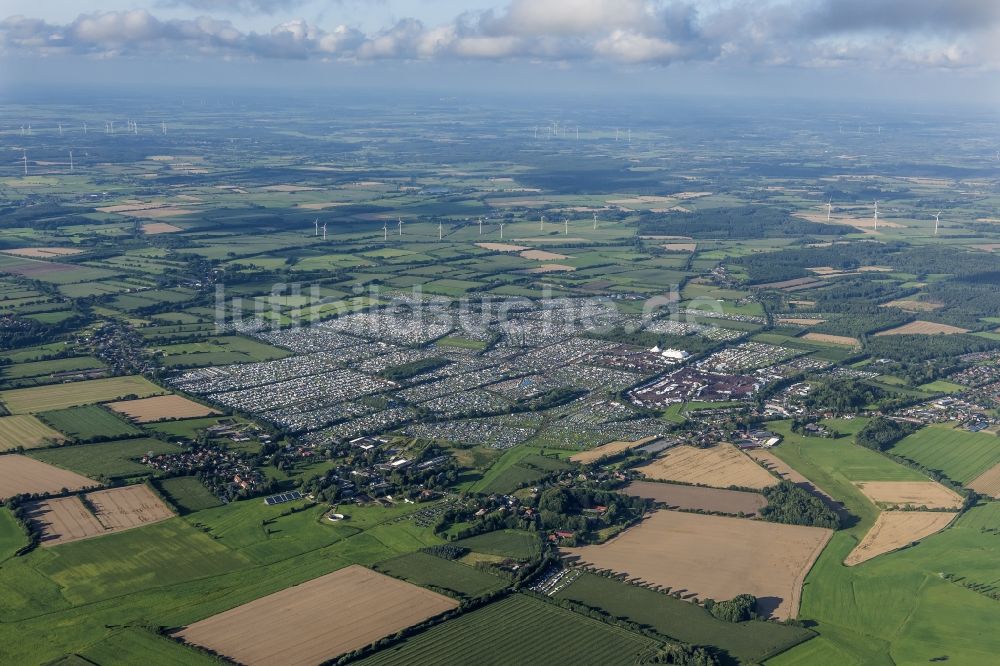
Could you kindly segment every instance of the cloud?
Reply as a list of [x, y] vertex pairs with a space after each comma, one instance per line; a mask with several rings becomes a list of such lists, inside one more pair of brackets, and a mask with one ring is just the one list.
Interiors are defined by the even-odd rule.
[[[284, 20], [265, 32], [243, 31], [224, 18], [160, 19], [145, 10], [84, 13], [66, 25], [53, 25], [39, 19], [16, 16], [0, 21], [0, 51], [35, 57], [66, 53], [100, 57], [172, 56], [262, 59], [315, 59], [352, 61], [395, 60], [467, 60], [586, 61], [665, 65], [694, 61], [811, 67], [859, 66], [880, 67], [1000, 69], [1000, 2], [993, 0], [531, 0], [511, 0], [501, 9], [464, 13], [441, 25], [428, 25], [415, 18], [403, 18], [380, 30], [366, 33], [344, 24], [325, 28], [301, 19]], [[168, 0], [172, 2], [218, 10], [276, 11], [298, 6], [300, 0]]]
[[307, 3], [309, 0], [160, 0], [157, 4], [163, 7], [188, 7], [201, 11], [246, 14], [263, 14], [270, 15], [295, 9]]

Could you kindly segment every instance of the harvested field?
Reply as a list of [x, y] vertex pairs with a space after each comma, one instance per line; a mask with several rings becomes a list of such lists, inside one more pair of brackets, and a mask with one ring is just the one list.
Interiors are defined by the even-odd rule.
[[802, 336], [801, 339], [824, 343], [839, 345], [849, 346], [853, 347], [860, 346], [860, 341], [852, 337], [813, 332], [809, 332]]
[[71, 496], [33, 503], [27, 507], [28, 515], [40, 525], [42, 532], [41, 546], [52, 546], [100, 535], [106, 532], [104, 527], [84, 504], [78, 496]]
[[724, 488], [732, 486], [761, 489], [778, 484], [778, 480], [754, 461], [730, 444], [721, 444], [710, 448], [701, 449], [685, 445], [677, 446], [670, 449], [661, 457], [646, 465], [636, 468], [650, 478], [665, 481], [673, 481]]
[[901, 299], [891, 301], [883, 304], [882, 307], [894, 307], [905, 311], [914, 312], [921, 312], [932, 311], [943, 307], [944, 304], [927, 301]]
[[570, 258], [569, 256], [537, 249], [532, 249], [528, 250], [525, 250], [520, 253], [520, 256], [527, 259], [542, 261], [564, 260]]
[[651, 584], [667, 586], [686, 595], [724, 600], [749, 592], [758, 598], [758, 613], [778, 619], [789, 619], [797, 614], [803, 579], [832, 535], [832, 530], [662, 510], [604, 544], [564, 549], [564, 554], [592, 567], [623, 573]]
[[22, 455], [12, 454], [0, 456], [0, 500], [19, 494], [39, 494], [60, 492], [63, 488], [75, 490], [99, 485], [97, 482], [84, 476], [62, 469]]
[[42, 258], [77, 255], [84, 251], [80, 249], [61, 247], [29, 247], [27, 248], [19, 248], [2, 250], [4, 253], [19, 256], [33, 258]]
[[789, 324], [807, 326], [817, 325], [824, 322], [826, 319], [812, 318], [779, 318], [778, 322], [782, 324]]
[[475, 243], [476, 246], [487, 250], [503, 252], [519, 252], [531, 249], [527, 247], [499, 242], [483, 242], [481, 243]]
[[575, 267], [561, 264], [545, 264], [545, 265], [527, 270], [526, 272], [534, 274], [556, 272], [567, 272], [576, 271]]
[[299, 208], [310, 210], [322, 210], [328, 208], [349, 205], [345, 202], [313, 202], [311, 203], [301, 203], [296, 206]]
[[172, 224], [159, 222], [143, 223], [142, 226], [142, 230], [145, 235], [155, 235], [159, 234], [181, 232], [183, 229]]
[[319, 188], [314, 187], [285, 184], [278, 185], [266, 186], [262, 188], [264, 191], [275, 192], [282, 192], [289, 193], [293, 192], [310, 191], [318, 190]]
[[826, 283], [814, 277], [802, 277], [774, 282], [752, 285], [756, 288], [765, 289], [786, 289], [807, 288], [824, 284]]
[[628, 495], [650, 499], [658, 503], [662, 503], [672, 508], [734, 514], [754, 515], [767, 504], [765, 498], [757, 493], [663, 483], [638, 481], [630, 484], [621, 491]]
[[695, 252], [697, 248], [697, 243], [666, 243], [661, 246], [664, 250], [674, 252]]
[[881, 513], [875, 523], [862, 540], [843, 561], [846, 566], [854, 566], [881, 555], [904, 547], [914, 542], [931, 535], [945, 528], [957, 514], [949, 512], [909, 511], [886, 511]]
[[963, 500], [961, 496], [948, 488], [936, 482], [929, 481], [883, 481], [855, 482], [858, 489], [875, 504], [901, 508], [908, 506], [916, 508], [923, 507], [929, 509], [957, 509], [961, 507]]
[[632, 448], [642, 446], [658, 439], [655, 435], [635, 441], [614, 441], [574, 455], [570, 457], [570, 461], [585, 464], [591, 463], [608, 456], [612, 456]]
[[[358, 565], [353, 565], [250, 602], [183, 628], [176, 635], [187, 642], [202, 646], [243, 664], [274, 664], [312, 666], [361, 647], [458, 606], [457, 601], [403, 581], [380, 574]], [[337, 622], [329, 621], [329, 612], [336, 612]]]
[[11, 450], [21, 447], [29, 449], [65, 441], [65, 436], [32, 416], [26, 415], [16, 415], [12, 416], [0, 417], [0, 452]]
[[218, 411], [178, 395], [166, 395], [140, 399], [108, 403], [107, 407], [117, 412], [125, 415], [137, 423], [145, 423], [166, 420], [194, 418], [220, 414]]
[[987, 470], [967, 484], [967, 487], [982, 495], [988, 496], [996, 499], [1000, 499], [1000, 462]]
[[892, 329], [875, 333], [876, 337], [881, 336], [897, 335], [920, 334], [942, 334], [949, 335], [954, 334], [967, 333], [968, 329], [932, 322], [917, 320]]
[[139, 375], [89, 380], [70, 383], [9, 390], [0, 392], [0, 399], [11, 413], [36, 413], [113, 400], [132, 394], [142, 397], [164, 393], [164, 390]]

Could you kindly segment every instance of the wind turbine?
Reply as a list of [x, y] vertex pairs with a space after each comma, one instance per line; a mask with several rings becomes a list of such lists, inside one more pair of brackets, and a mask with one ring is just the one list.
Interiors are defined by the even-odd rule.
[[163, 135], [166, 135], [167, 132], [166, 129], [165, 121], [161, 121], [161, 131]]
[[627, 141], [629, 145], [631, 142], [631, 130], [632, 129], [628, 128], [627, 133]]
[[597, 228], [597, 214], [595, 211], [593, 214], [593, 229], [596, 230]]
[[938, 231], [940, 218], [940, 212], [939, 212], [934, 215], [935, 219], [934, 234], [935, 236], [938, 235]]
[[874, 202], [874, 228], [873, 230], [877, 231], [878, 217], [878, 202], [876, 199]]
[[70, 172], [74, 171], [73, 154], [72, 150], [70, 150], [69, 152], [69, 156]]
[[564, 235], [568, 235], [568, 218], [564, 218]]
[[500, 238], [502, 241], [503, 237], [503, 230], [504, 224], [502, 221], [500, 224], [499, 222], [499, 228]]
[[832, 206], [832, 198], [828, 201], [827, 206], [827, 222], [831, 222]]
[[384, 241], [387, 241], [388, 237], [388, 231], [387, 222], [384, 222], [383, 230], [384, 232]]
[[22, 125], [20, 127], [20, 135], [23, 136], [25, 135], [25, 127], [26, 126]]
[[481, 216], [479, 219], [479, 235], [482, 235], [483, 218]]
[[83, 130], [86, 135], [88, 132], [87, 123], [85, 122], [83, 122]]
[[63, 134], [63, 130], [62, 125], [60, 122], [58, 125], [59, 135], [62, 136]]
[[28, 174], [28, 164], [26, 152], [25, 150], [23, 153], [23, 171], [25, 176], [29, 175]]
[[537, 124], [534, 128], [534, 139], [537, 139], [538, 129]]
[[314, 221], [314, 225], [315, 229], [314, 232], [314, 236], [318, 236], [319, 234], [319, 226], [318, 219], [317, 217]]
[[110, 122], [110, 134], [114, 135], [114, 122], [112, 119]]
[[544, 231], [544, 224], [545, 218], [543, 214], [540, 218], [540, 231]]
[[401, 237], [402, 235], [402, 228], [403, 224], [400, 216], [398, 219], [398, 232]]
[[327, 240], [327, 222], [323, 222], [325, 223], [322, 226], [322, 230], [323, 234], [322, 236], [322, 240], [325, 241]]
[[439, 229], [438, 227], [439, 235], [439, 240], [443, 240], [443, 226], [442, 222], [439, 221]]
[[618, 128], [616, 128], [615, 133], [615, 141], [618, 142], [620, 137], [620, 129]]

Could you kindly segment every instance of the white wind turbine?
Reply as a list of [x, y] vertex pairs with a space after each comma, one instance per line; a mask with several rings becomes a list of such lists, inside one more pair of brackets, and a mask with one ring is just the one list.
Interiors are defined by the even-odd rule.
[[500, 223], [499, 224], [499, 230], [500, 238], [502, 241], [503, 237], [503, 233], [504, 223], [502, 222]]
[[940, 212], [937, 212], [934, 216], [935, 217], [934, 236], [938, 235], [939, 224], [940, 220]]
[[564, 235], [568, 235], [568, 218], [564, 218]]
[[161, 131], [163, 135], [166, 135], [167, 132], [166, 129], [165, 121], [161, 121]]
[[443, 223], [439, 221], [439, 229], [438, 227], [439, 235], [439, 240], [443, 240]]
[[62, 136], [63, 134], [63, 128], [61, 123], [59, 123], [58, 126], [59, 135]]
[[874, 202], [874, 228], [873, 230], [877, 231], [878, 217], [879, 214], [878, 209], [878, 202], [876, 199]]
[[322, 226], [322, 240], [325, 241], [327, 240], [327, 222], [324, 222]]
[[479, 235], [482, 235], [483, 219], [481, 216], [479, 219]]
[[83, 122], [83, 130], [86, 135], [88, 132], [87, 123], [85, 122]]
[[543, 214], [540, 218], [540, 231], [544, 231], [544, 224], [545, 218]]
[[597, 228], [597, 214], [595, 211], [593, 214], [593, 229], [596, 230]]
[[71, 149], [69, 152], [69, 158], [70, 172], [74, 171], [73, 154], [73, 153]]
[[318, 219], [317, 217], [314, 221], [314, 225], [315, 229], [314, 232], [314, 236], [318, 236], [319, 234], [319, 224]]
[[27, 158], [26, 151], [23, 151], [23, 172], [26, 177], [28, 174], [28, 162]]
[[832, 208], [832, 199], [830, 199], [827, 204], [827, 222], [831, 222]]
[[388, 237], [388, 231], [387, 222], [384, 222], [383, 230], [384, 232], [384, 241], [387, 241]]
[[402, 235], [402, 228], [403, 224], [400, 216], [398, 219], [398, 233], [401, 237]]

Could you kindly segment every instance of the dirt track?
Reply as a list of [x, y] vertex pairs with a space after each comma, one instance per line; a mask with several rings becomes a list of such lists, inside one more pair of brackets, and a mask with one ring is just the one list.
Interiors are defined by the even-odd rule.
[[778, 484], [778, 480], [758, 464], [730, 444], [722, 444], [706, 449], [700, 449], [685, 445], [673, 447], [659, 458], [648, 464], [637, 468], [649, 478], [666, 481], [678, 481], [684, 483], [707, 485], [719, 488], [734, 486], [757, 489], [761, 489]]
[[248, 666], [278, 664], [285, 666], [311, 666], [366, 645], [409, 626], [456, 607], [457, 601], [403, 581], [380, 574], [358, 565], [352, 565], [321, 577], [255, 600], [188, 626], [176, 634], [185, 641], [206, 647]]
[[742, 593], [750, 593], [759, 598], [758, 611], [778, 619], [786, 619], [797, 615], [803, 579], [832, 535], [831, 530], [742, 519], [661, 510], [604, 544], [565, 549], [564, 554], [599, 569], [610, 569], [650, 583], [669, 587], [684, 594], [724, 601]]

